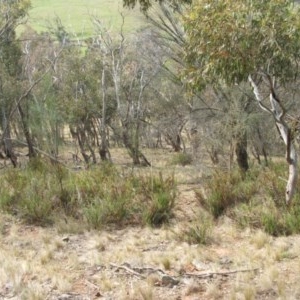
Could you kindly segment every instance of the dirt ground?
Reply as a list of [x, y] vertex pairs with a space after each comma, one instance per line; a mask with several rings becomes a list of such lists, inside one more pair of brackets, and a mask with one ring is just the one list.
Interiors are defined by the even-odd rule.
[[[169, 225], [158, 229], [146, 227], [128, 227], [121, 230], [109, 229], [98, 231], [86, 231], [80, 224], [70, 221], [62, 220], [52, 227], [45, 228], [25, 225], [17, 217], [0, 214], [0, 299], [75, 299], [79, 300], [92, 299], [145, 299], [191, 300], [202, 299], [300, 299], [300, 236], [280, 237], [274, 238], [258, 230], [239, 229], [231, 219], [224, 217], [215, 223], [210, 242], [206, 245], [190, 245], [181, 238], [183, 230], [198, 218], [199, 206], [195, 199], [194, 188], [199, 186], [201, 177], [198, 165], [185, 167], [173, 167], [172, 171], [177, 178], [179, 185], [174, 219]], [[164, 167], [157, 162], [157, 168]], [[162, 158], [156, 155], [157, 161]]]

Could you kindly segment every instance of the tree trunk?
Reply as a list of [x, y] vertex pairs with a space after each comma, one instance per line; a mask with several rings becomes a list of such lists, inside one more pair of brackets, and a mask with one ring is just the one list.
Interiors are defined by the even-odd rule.
[[[137, 148], [135, 147], [137, 146], [134, 142], [133, 144], [129, 133], [128, 123], [127, 125], [125, 122], [122, 122], [123, 128], [123, 141], [124, 145], [127, 149], [131, 158], [132, 158], [133, 162], [134, 165], [138, 165], [151, 166], [151, 164], [147, 159], [143, 153]], [[136, 136], [133, 137], [136, 138]]]
[[257, 85], [254, 81], [250, 75], [248, 79], [252, 87], [257, 101], [260, 107], [265, 111], [269, 113], [274, 117], [276, 125], [281, 136], [286, 146], [286, 159], [289, 166], [289, 174], [287, 183], [285, 196], [286, 200], [286, 204], [290, 204], [293, 197], [295, 193], [298, 175], [297, 162], [297, 154], [293, 139], [291, 137], [291, 130], [287, 124], [284, 119], [286, 112], [284, 107], [275, 92], [275, 85], [272, 78], [268, 75], [264, 75], [269, 84], [270, 93], [269, 98], [270, 99], [271, 109], [263, 104], [263, 98], [259, 90]]
[[110, 154], [108, 150], [107, 140], [106, 127], [106, 97], [105, 78], [105, 71], [103, 68], [102, 75], [102, 115], [100, 127], [101, 141], [101, 145], [99, 151], [100, 157], [102, 161], [106, 161], [111, 159], [110, 156]]
[[76, 131], [70, 124], [70, 132], [73, 138], [77, 138], [75, 139], [79, 142], [78, 143], [82, 157], [83, 157], [86, 164], [88, 165], [90, 161], [90, 157], [89, 156], [86, 152], [84, 148], [84, 140], [82, 138], [82, 134], [81, 136], [80, 131], [79, 124], [76, 129]]
[[298, 162], [297, 155], [297, 154], [294, 143], [291, 137], [291, 131], [290, 129], [285, 122], [281, 122], [283, 123], [277, 123], [277, 126], [286, 146], [286, 159], [289, 166], [289, 174], [287, 183], [286, 188], [286, 204], [290, 204], [293, 197], [295, 193], [298, 175], [297, 160]]
[[20, 104], [18, 104], [18, 109], [21, 119], [24, 135], [27, 143], [28, 149], [28, 154], [29, 158], [37, 157], [36, 156], [37, 154], [34, 148], [33, 141], [31, 136], [29, 130], [26, 118], [23, 110]]
[[11, 140], [10, 125], [7, 119], [5, 109], [6, 108], [2, 107], [2, 118], [3, 136], [4, 150], [6, 157], [8, 157], [11, 161], [14, 167], [17, 167], [17, 157], [14, 152]]
[[237, 162], [240, 170], [244, 173], [248, 171], [249, 167], [248, 161], [247, 144], [247, 137], [246, 133], [242, 133], [237, 137], [235, 151], [237, 158]]
[[180, 133], [176, 133], [175, 135], [169, 134], [171, 133], [166, 133], [165, 135], [167, 143], [171, 145], [175, 153], [176, 152], [181, 152], [182, 148], [181, 147], [181, 140]]

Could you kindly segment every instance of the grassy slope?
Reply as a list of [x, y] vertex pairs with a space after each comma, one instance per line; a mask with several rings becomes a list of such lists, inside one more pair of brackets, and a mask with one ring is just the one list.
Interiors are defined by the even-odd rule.
[[138, 9], [132, 10], [127, 10], [122, 7], [122, 1], [110, 0], [63, 0], [65, 1], [57, 0], [32, 0], [32, 8], [29, 14], [29, 24], [37, 30], [40, 31], [46, 31], [48, 24], [53, 22], [57, 15], [68, 30], [82, 36], [86, 36], [91, 34], [93, 29], [91, 22], [91, 16], [96, 16], [103, 20], [107, 27], [111, 27], [115, 30], [119, 30], [121, 23], [120, 10], [125, 16], [125, 23], [124, 27], [126, 32], [131, 32], [140, 27], [143, 22], [143, 17]]
[[[182, 299], [186, 300], [207, 299], [253, 299], [262, 300], [285, 299], [300, 299], [300, 236], [278, 237], [271, 237], [260, 230], [247, 228], [243, 229], [236, 226], [234, 221], [226, 217], [220, 219], [212, 229], [210, 242], [206, 245], [190, 245], [182, 241], [183, 231], [195, 222], [199, 222], [199, 205], [194, 193], [195, 183], [201, 182], [199, 166], [195, 165], [170, 167], [169, 163], [171, 156], [168, 150], [149, 150], [146, 154], [154, 166], [147, 172], [175, 172], [176, 179], [179, 184], [178, 198], [176, 202], [175, 216], [170, 225], [158, 229], [147, 227], [129, 227], [118, 230], [93, 230], [87, 231], [81, 223], [62, 218], [58, 220], [56, 226], [43, 228], [24, 224], [15, 216], [7, 216], [1, 212], [0, 217], [0, 299], [6, 300], [13, 299], [109, 299], [132, 300], [149, 299], [171, 300]], [[120, 166], [127, 166], [130, 160], [124, 149], [111, 149], [114, 162]], [[178, 280], [179, 284], [172, 287], [162, 282], [164, 272]], [[129, 170], [138, 174], [147, 171], [138, 168]], [[221, 272], [232, 272], [226, 275]], [[134, 269], [135, 274], [129, 271]]]

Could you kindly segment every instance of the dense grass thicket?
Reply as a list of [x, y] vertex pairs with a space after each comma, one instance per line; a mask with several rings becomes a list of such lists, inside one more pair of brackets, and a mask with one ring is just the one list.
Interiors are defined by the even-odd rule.
[[273, 163], [267, 168], [252, 168], [244, 177], [237, 171], [228, 172], [216, 171], [211, 177], [206, 179], [206, 183], [205, 187], [206, 195], [200, 190], [196, 191], [197, 198], [199, 202], [214, 218], [218, 218], [224, 215], [226, 215], [233, 219], [236, 223], [242, 227], [260, 228], [269, 234], [274, 236], [295, 234], [300, 232], [300, 193], [298, 191], [291, 206], [286, 206], [285, 201], [285, 177], [286, 169], [284, 163]]
[[169, 221], [172, 216], [176, 193], [176, 184], [173, 177], [164, 178], [161, 174], [157, 176], [140, 176], [120, 171], [111, 164], [102, 164], [83, 171], [71, 171], [59, 164], [54, 165], [40, 159], [30, 160], [29, 166], [25, 169], [10, 169], [1, 176], [0, 199], [0, 208], [5, 211], [16, 214], [27, 222], [42, 225], [52, 224], [59, 218], [70, 218], [75, 219], [91, 228], [100, 228], [106, 225], [113, 224], [118, 226], [129, 225], [145, 225], [158, 226]]
[[[158, 226], [169, 222], [174, 215], [175, 200], [178, 196], [176, 183], [173, 176], [153, 175], [138, 175], [131, 171], [119, 168], [109, 163], [102, 163], [85, 170], [73, 171], [60, 164], [54, 164], [44, 159], [37, 158], [30, 160], [28, 166], [23, 169], [7, 169], [1, 176], [0, 199], [0, 209], [18, 216], [27, 223], [45, 226], [56, 223], [58, 220], [71, 219], [87, 228], [101, 229], [109, 225], [120, 227], [131, 225], [141, 226], [145, 225]], [[291, 206], [287, 208], [284, 198], [285, 183], [282, 179], [286, 170], [284, 163], [273, 163], [268, 167], [254, 167], [245, 175], [236, 170], [230, 171], [223, 171], [217, 170], [205, 179], [201, 190], [195, 190], [196, 196], [199, 203], [198, 219], [189, 224], [182, 232], [180, 239], [192, 244], [196, 243], [207, 244], [213, 239], [212, 229], [216, 220], [225, 215], [229, 217], [239, 226], [260, 229], [273, 236], [288, 235], [300, 233], [300, 193], [298, 192]]]

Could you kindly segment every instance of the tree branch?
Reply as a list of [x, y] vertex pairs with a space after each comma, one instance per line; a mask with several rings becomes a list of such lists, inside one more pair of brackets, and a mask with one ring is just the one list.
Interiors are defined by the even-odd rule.
[[248, 79], [253, 89], [254, 94], [258, 103], [262, 110], [263, 110], [274, 116], [273, 112], [268, 107], [263, 104], [263, 98], [259, 91], [257, 84], [254, 81], [251, 76], [250, 74], [248, 77]]
[[259, 268], [255, 268], [253, 269], [248, 269], [234, 270], [218, 272], [207, 272], [198, 274], [196, 273], [184, 273], [183, 276], [195, 277], [200, 278], [209, 278], [215, 276], [227, 276], [232, 274], [248, 272], [255, 272], [259, 270]]

